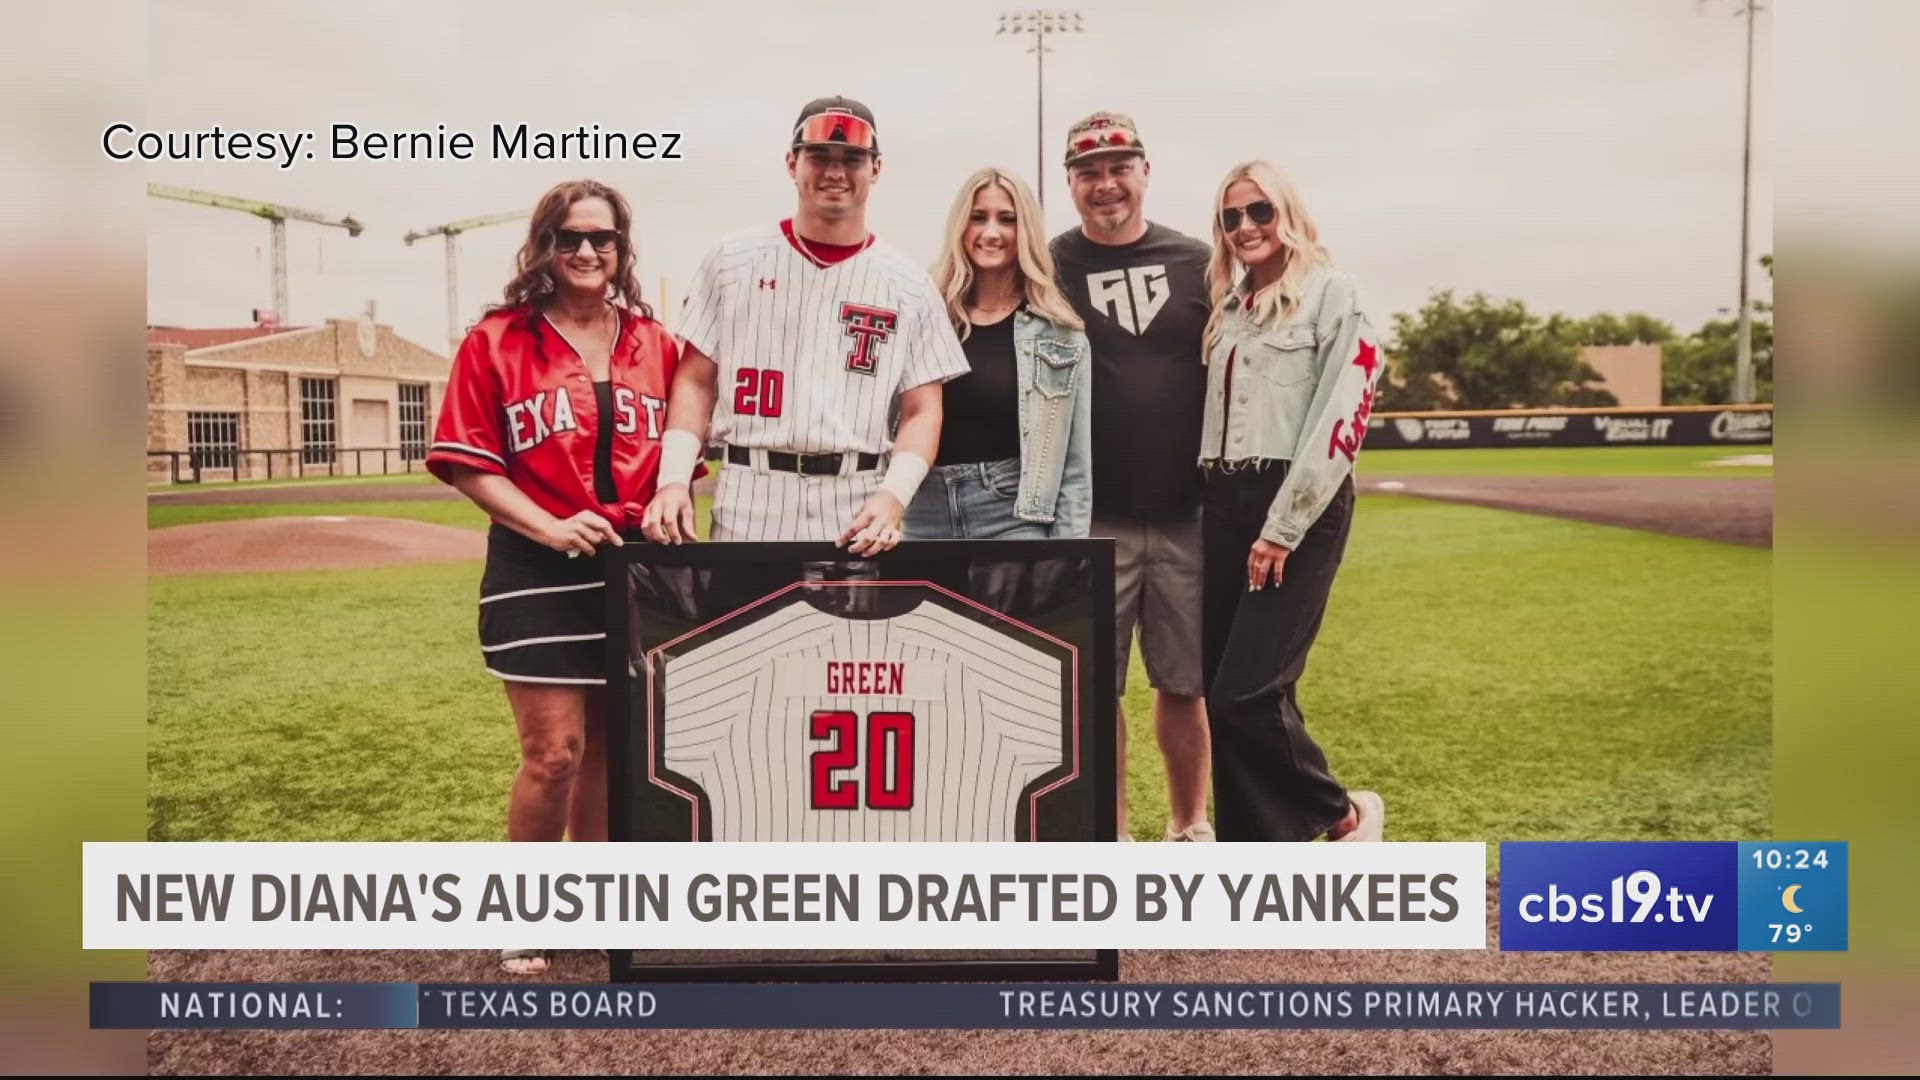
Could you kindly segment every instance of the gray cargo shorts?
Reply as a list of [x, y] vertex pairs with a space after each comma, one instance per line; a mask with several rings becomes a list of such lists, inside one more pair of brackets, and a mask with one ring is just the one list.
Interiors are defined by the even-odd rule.
[[1204, 695], [1201, 658], [1202, 552], [1200, 520], [1197, 511], [1191, 521], [1161, 524], [1095, 516], [1089, 534], [1094, 537], [1112, 537], [1115, 541], [1116, 692], [1124, 697], [1134, 632], [1138, 628], [1143, 661], [1151, 685], [1158, 690], [1195, 697]]

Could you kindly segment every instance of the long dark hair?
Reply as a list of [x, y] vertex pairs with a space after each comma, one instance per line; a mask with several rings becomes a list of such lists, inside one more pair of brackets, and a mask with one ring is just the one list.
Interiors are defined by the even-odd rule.
[[619, 237], [617, 265], [611, 281], [611, 301], [651, 320], [654, 312], [642, 298], [634, 273], [635, 255], [631, 234], [632, 216], [628, 203], [616, 190], [596, 181], [583, 179], [560, 183], [542, 195], [531, 216], [527, 238], [517, 253], [517, 272], [503, 290], [503, 302], [490, 310], [504, 310], [530, 305], [538, 311], [558, 292], [551, 268], [555, 254], [557, 230], [562, 226], [573, 203], [593, 196], [605, 200], [611, 208]]

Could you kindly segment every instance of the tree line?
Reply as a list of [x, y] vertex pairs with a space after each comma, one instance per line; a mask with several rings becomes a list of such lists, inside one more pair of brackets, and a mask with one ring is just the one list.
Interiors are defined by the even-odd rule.
[[[1601, 375], [1580, 358], [1583, 347], [1647, 343], [1662, 347], [1662, 404], [1720, 404], [1732, 401], [1738, 330], [1737, 315], [1711, 321], [1684, 335], [1667, 322], [1642, 313], [1603, 313], [1584, 318], [1535, 314], [1521, 300], [1492, 298], [1478, 292], [1463, 298], [1448, 290], [1435, 294], [1418, 312], [1393, 315], [1388, 377], [1383, 379], [1376, 408], [1381, 411], [1618, 405], [1616, 397], [1598, 384]], [[1757, 401], [1773, 401], [1773, 343], [1772, 304], [1755, 301], [1751, 325]], [[1759, 260], [1771, 275], [1772, 256]]]

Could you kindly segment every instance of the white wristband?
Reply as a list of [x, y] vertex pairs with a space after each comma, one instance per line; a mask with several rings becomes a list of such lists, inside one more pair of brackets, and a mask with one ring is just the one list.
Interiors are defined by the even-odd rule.
[[661, 449], [656, 487], [664, 487], [671, 484], [689, 484], [701, 453], [701, 440], [688, 431], [670, 428], [660, 437]]
[[880, 488], [894, 495], [904, 507], [910, 503], [930, 468], [927, 460], [912, 452], [895, 451]]

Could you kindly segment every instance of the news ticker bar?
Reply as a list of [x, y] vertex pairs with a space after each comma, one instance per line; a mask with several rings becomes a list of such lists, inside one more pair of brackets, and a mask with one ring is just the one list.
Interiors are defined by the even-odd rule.
[[1090, 986], [1083, 984], [707, 984], [97, 983], [91, 985], [91, 1027], [130, 1029], [515, 1029], [528, 1028], [661, 1029], [1637, 1029], [1838, 1029], [1841, 1016], [1840, 984], [1155, 984]]

